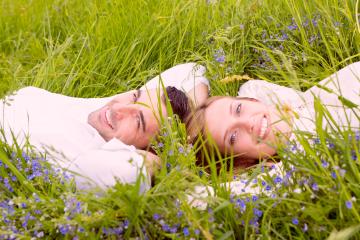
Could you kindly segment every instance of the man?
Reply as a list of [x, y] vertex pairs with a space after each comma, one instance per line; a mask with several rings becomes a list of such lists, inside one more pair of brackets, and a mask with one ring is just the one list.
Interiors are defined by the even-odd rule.
[[[103, 188], [115, 184], [116, 180], [126, 183], [134, 183], [140, 174], [147, 177], [151, 174], [154, 163], [157, 159], [154, 155], [144, 151], [160, 129], [160, 117], [167, 117], [165, 97], [159, 84], [159, 76], [150, 81], [139, 90], [131, 91], [107, 98], [95, 98], [87, 99], [70, 97], [52, 93], [42, 89], [31, 87], [21, 89], [14, 95], [5, 97], [0, 115], [0, 123], [6, 134], [6, 141], [12, 142], [11, 133], [15, 135], [17, 143], [22, 145], [28, 142], [38, 150], [47, 154], [50, 161], [57, 164], [61, 167], [81, 174], [75, 177], [76, 185], [81, 188], [87, 188], [96, 185]], [[169, 99], [175, 113], [185, 108], [177, 105], [179, 98], [183, 102], [186, 97], [177, 90], [183, 90], [195, 103], [202, 102], [207, 97], [208, 87], [208, 81], [204, 76], [205, 68], [193, 63], [189, 63], [176, 66], [162, 73], [161, 77], [164, 87], [172, 86], [176, 88], [166, 88]], [[144, 181], [143, 187], [149, 187], [149, 181]]]

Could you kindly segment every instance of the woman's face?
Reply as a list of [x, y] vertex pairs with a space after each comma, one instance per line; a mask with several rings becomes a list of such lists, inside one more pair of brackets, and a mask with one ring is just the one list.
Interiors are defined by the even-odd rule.
[[208, 106], [205, 112], [205, 122], [207, 131], [212, 137], [222, 153], [238, 155], [247, 158], [255, 159], [270, 156], [276, 154], [276, 144], [280, 138], [277, 136], [287, 132], [291, 129], [286, 121], [281, 121], [282, 118], [275, 107], [270, 107], [257, 100], [248, 98], [243, 98], [225, 97], [214, 101]]

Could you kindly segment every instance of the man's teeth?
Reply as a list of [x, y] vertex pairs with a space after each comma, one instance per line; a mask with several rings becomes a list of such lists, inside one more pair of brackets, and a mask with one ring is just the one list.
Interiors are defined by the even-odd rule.
[[111, 125], [109, 118], [110, 120], [110, 110], [108, 109], [105, 113], [105, 118], [108, 125], [113, 128], [112, 123]]
[[259, 138], [263, 139], [261, 138], [263, 138], [268, 127], [268, 122], [266, 117], [265, 116], [262, 120], [261, 124], [261, 128]]

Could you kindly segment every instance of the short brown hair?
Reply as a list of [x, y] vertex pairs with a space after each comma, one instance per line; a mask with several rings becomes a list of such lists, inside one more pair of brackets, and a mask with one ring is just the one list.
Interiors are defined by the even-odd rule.
[[[187, 117], [185, 122], [188, 136], [188, 141], [193, 144], [196, 152], [197, 160], [197, 165], [207, 166], [209, 160], [207, 159], [209, 155], [216, 156], [223, 158], [230, 157], [226, 154], [221, 154], [218, 150], [216, 144], [210, 139], [211, 137], [207, 131], [206, 126], [205, 112], [210, 105], [216, 101], [225, 98], [236, 98], [231, 96], [214, 96], [209, 98], [202, 104], [195, 108], [191, 114]], [[241, 168], [247, 168], [256, 165], [260, 161], [257, 159], [246, 159], [240, 156], [233, 156], [233, 165], [234, 169]], [[231, 167], [230, 165], [226, 167]]]

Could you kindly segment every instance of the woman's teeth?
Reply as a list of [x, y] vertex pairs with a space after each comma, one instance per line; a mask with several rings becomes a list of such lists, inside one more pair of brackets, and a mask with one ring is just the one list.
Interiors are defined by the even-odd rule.
[[261, 124], [261, 128], [259, 138], [262, 139], [263, 139], [264, 136], [268, 127], [268, 122], [266, 117], [263, 117]]

